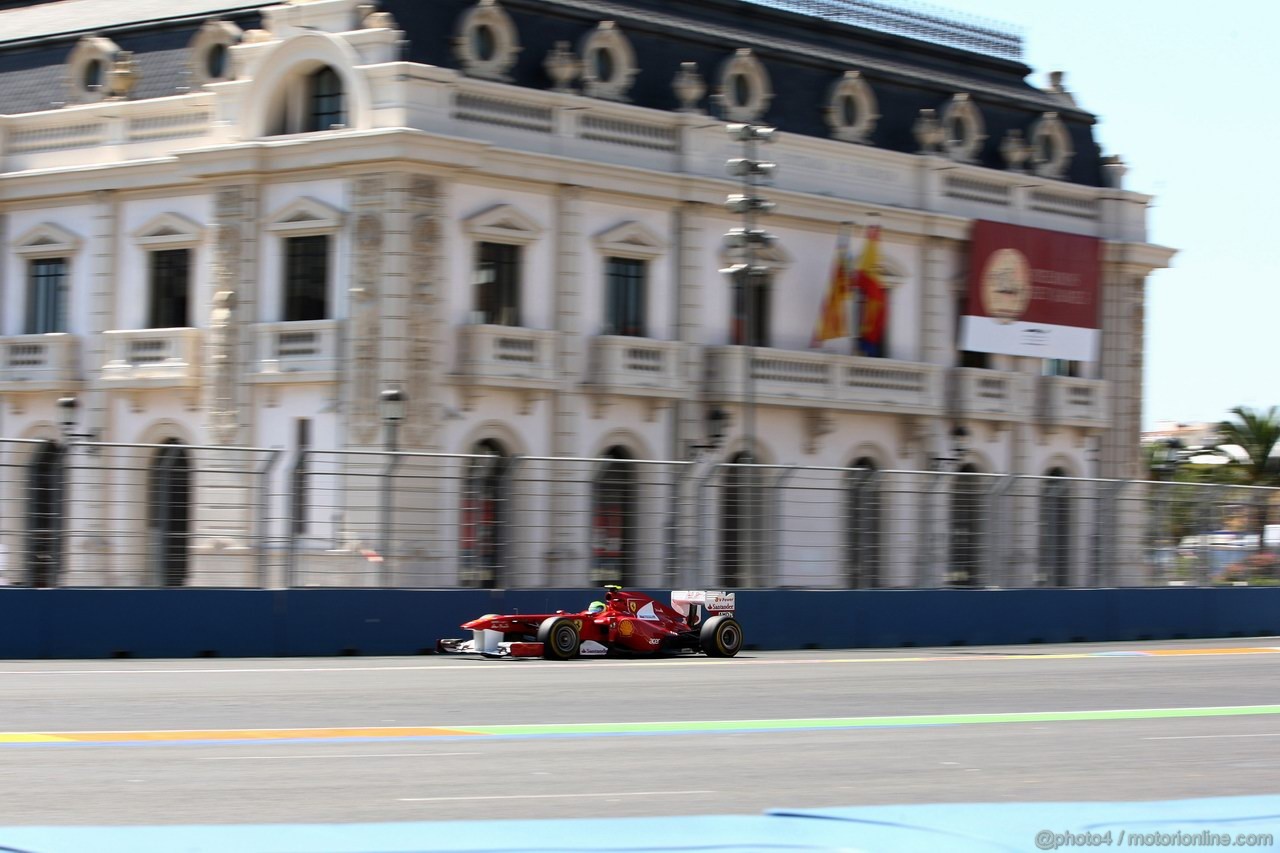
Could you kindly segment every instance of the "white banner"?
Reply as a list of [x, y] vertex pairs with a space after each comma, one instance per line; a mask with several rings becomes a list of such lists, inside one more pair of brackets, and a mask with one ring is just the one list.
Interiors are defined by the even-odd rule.
[[960, 349], [964, 350], [1005, 353], [1012, 355], [1091, 362], [1097, 360], [1101, 332], [1096, 329], [1015, 320], [1011, 321], [987, 317], [966, 316], [962, 318]]

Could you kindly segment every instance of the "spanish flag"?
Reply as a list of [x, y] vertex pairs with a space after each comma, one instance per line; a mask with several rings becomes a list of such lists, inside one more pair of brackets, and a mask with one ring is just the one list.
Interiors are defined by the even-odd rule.
[[849, 337], [848, 316], [845, 305], [852, 291], [854, 273], [849, 238], [847, 232], [842, 231], [839, 238], [827, 293], [823, 301], [810, 346], [817, 349], [825, 341], [838, 338]]
[[882, 357], [884, 353], [887, 313], [887, 294], [879, 273], [880, 226], [871, 226], [867, 232], [867, 241], [853, 279], [852, 287], [862, 294], [861, 317], [857, 341], [857, 352], [863, 356]]

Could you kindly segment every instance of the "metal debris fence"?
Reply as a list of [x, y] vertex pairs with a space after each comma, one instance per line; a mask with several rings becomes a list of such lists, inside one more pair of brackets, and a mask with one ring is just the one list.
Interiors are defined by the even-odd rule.
[[373, 451], [284, 451], [261, 448], [56, 442], [0, 439], [0, 580], [16, 586], [152, 587], [156, 586], [482, 588], [579, 587], [615, 583], [639, 587], [816, 588], [1004, 588], [1145, 586], [1280, 583], [1280, 488], [975, 473], [601, 458], [528, 457]]

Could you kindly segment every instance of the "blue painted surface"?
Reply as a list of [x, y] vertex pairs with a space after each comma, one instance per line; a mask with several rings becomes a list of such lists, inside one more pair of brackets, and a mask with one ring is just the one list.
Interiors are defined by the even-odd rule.
[[[774, 809], [764, 815], [736, 815], [569, 820], [459, 821], [369, 824], [139, 827], [15, 827], [0, 829], [0, 845], [43, 853], [169, 853], [179, 850], [189, 853], [418, 853], [506, 853], [520, 851], [690, 853], [711, 850], [741, 853], [764, 851], [901, 851], [905, 853], [983, 853], [1038, 850], [1037, 834], [1112, 833], [1112, 844], [1061, 844], [1058, 849], [1131, 849], [1118, 835], [1161, 833], [1194, 841], [1198, 834], [1272, 834], [1271, 842], [1237, 849], [1280, 851], [1280, 795], [1129, 803], [1043, 803], [919, 805], [808, 809]], [[1224, 844], [1152, 843], [1143, 848], [1220, 851]]]
[[[599, 589], [493, 590], [294, 589], [278, 590], [161, 589], [153, 590], [0, 588], [0, 657], [12, 659], [135, 657], [363, 655], [407, 655], [433, 649], [437, 638], [461, 635], [460, 623], [489, 612], [550, 613], [558, 609], [579, 610], [601, 595]], [[1280, 635], [1280, 587], [1174, 588], [1077, 590], [747, 590], [738, 592], [738, 613], [749, 648], [774, 649], [976, 645]]]

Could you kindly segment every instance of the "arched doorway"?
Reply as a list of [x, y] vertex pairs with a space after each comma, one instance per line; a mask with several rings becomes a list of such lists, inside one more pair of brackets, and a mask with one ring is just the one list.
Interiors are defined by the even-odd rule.
[[985, 480], [977, 474], [977, 469], [971, 464], [965, 464], [955, 478], [951, 494], [951, 556], [947, 582], [949, 586], [970, 587], [979, 585], [981, 581], [985, 495]]
[[192, 477], [189, 451], [175, 439], [169, 439], [153, 454], [148, 481], [148, 555], [152, 577], [159, 586], [183, 586], [187, 583], [189, 568], [190, 517]]
[[846, 581], [850, 588], [877, 588], [881, 585], [881, 511], [876, 462], [868, 457], [861, 457], [854, 462], [846, 477], [846, 513], [845, 517], [846, 545], [845, 551]]
[[509, 581], [503, 576], [508, 552], [507, 523], [509, 515], [506, 481], [510, 463], [509, 453], [501, 443], [494, 439], [483, 439], [471, 448], [472, 459], [468, 460], [464, 479], [461, 512], [461, 539], [460, 546], [464, 583], [484, 588], [494, 588]]
[[1039, 572], [1039, 583], [1060, 587], [1068, 586], [1072, 582], [1070, 577], [1072, 524], [1070, 498], [1071, 484], [1062, 468], [1056, 467], [1049, 471], [1043, 485], [1040, 505]]
[[27, 485], [27, 521], [26, 582], [31, 587], [56, 587], [62, 569], [62, 550], [65, 508], [66, 447], [56, 442], [49, 441], [40, 446], [29, 465]]
[[764, 520], [765, 516], [764, 499], [760, 472], [749, 465], [753, 462], [750, 452], [742, 451], [731, 457], [723, 475], [720, 506], [720, 542], [719, 557], [721, 582], [726, 588], [763, 585], [763, 555], [765, 539]]
[[612, 446], [605, 454], [607, 461], [601, 468], [594, 482], [592, 524], [593, 575], [597, 584], [615, 584], [630, 587], [635, 581], [635, 571], [637, 496], [636, 467], [629, 452], [621, 446]]

